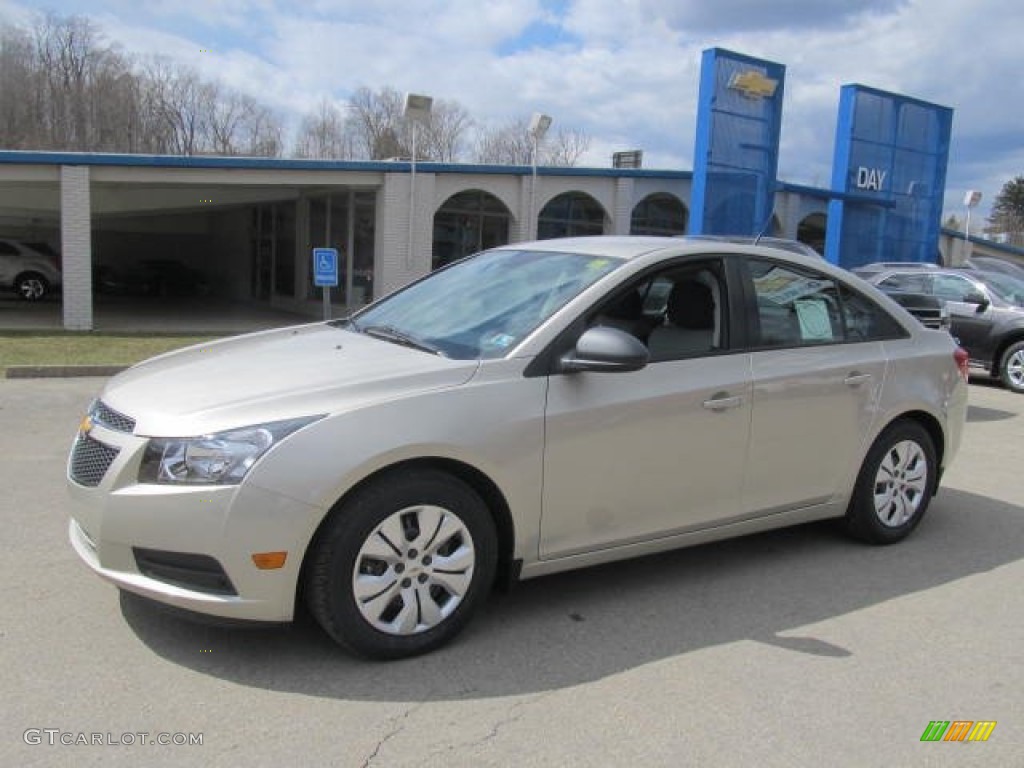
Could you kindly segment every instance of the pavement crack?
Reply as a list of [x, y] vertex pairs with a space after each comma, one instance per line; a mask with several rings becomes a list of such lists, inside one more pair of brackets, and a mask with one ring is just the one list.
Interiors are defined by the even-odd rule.
[[524, 700], [518, 701], [511, 705], [506, 712], [505, 716], [494, 722], [489, 733], [482, 737], [465, 745], [467, 747], [474, 747], [482, 745], [494, 740], [501, 730], [518, 722], [526, 713], [526, 707], [539, 702], [551, 696], [553, 691]]
[[391, 728], [382, 738], [377, 741], [372, 751], [361, 764], [361, 768], [368, 768], [375, 761], [384, 745], [402, 732], [405, 728], [409, 717], [417, 710], [423, 706], [423, 703], [418, 703], [399, 714], [389, 719], [388, 722]]

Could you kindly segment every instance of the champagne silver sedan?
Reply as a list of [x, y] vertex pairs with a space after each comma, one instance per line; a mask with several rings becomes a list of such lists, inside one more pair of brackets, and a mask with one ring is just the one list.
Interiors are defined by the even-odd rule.
[[874, 288], [823, 261], [766, 245], [700, 238], [596, 237], [512, 244], [471, 256], [400, 290], [344, 320], [276, 330], [208, 343], [149, 360], [111, 379], [82, 421], [68, 462], [68, 486], [75, 501], [69, 539], [85, 564], [122, 589], [195, 612], [256, 621], [289, 621], [303, 601], [328, 634], [355, 653], [383, 659], [428, 652], [454, 637], [497, 584], [825, 518], [838, 518], [854, 536], [877, 545], [897, 542], [918, 525], [960, 443], [967, 403], [966, 357], [946, 332], [929, 330]]

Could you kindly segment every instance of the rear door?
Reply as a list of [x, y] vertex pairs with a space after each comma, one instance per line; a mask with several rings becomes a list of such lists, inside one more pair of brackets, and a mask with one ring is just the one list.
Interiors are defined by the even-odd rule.
[[826, 502], [845, 487], [858, 462], [873, 424], [888, 365], [882, 340], [906, 335], [900, 325], [872, 301], [825, 274], [766, 259], [750, 259], [749, 266], [750, 337], [752, 341], [752, 404], [750, 445], [742, 495], [744, 509], [749, 515], [810, 506]]

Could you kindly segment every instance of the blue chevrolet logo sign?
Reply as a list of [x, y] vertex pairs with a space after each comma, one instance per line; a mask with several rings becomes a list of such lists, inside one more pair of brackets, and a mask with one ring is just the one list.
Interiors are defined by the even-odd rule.
[[333, 248], [314, 248], [313, 253], [314, 286], [338, 286], [338, 250]]

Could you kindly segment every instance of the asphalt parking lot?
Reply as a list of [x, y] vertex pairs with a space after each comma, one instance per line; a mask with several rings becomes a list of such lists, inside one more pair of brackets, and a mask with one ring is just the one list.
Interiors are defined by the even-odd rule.
[[[509, 596], [495, 598], [456, 643], [426, 658], [387, 664], [361, 662], [342, 653], [308, 620], [282, 629], [227, 629], [181, 621], [138, 599], [122, 596], [79, 563], [66, 538], [68, 507], [63, 478], [66, 453], [84, 408], [103, 382], [98, 379], [0, 380], [0, 469], [3, 571], [0, 765], [405, 766], [1023, 766], [1024, 758], [1024, 493], [1020, 448], [1024, 443], [1024, 398], [983, 383], [973, 383], [965, 444], [928, 516], [912, 537], [896, 547], [873, 548], [850, 542], [823, 523], [524, 583]], [[921, 735], [931, 720], [997, 721], [986, 743], [921, 743]], [[202, 744], [149, 744], [163, 733], [170, 742], [201, 738]]]

